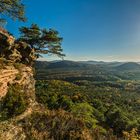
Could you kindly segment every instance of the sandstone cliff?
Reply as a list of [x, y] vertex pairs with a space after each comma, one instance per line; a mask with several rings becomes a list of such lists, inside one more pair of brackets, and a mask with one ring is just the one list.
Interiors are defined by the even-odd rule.
[[[23, 59], [21, 63], [21, 61], [15, 62], [15, 60], [18, 60], [17, 57], [21, 58], [26, 53], [28, 53], [25, 46], [25, 48], [24, 49], [23, 42], [17, 44], [14, 37], [8, 33], [5, 29], [1, 28], [0, 29], [0, 45], [1, 43], [0, 50], [0, 140], [22, 140], [26, 138], [22, 129], [22, 128], [17, 122], [30, 115], [33, 111], [34, 110], [41, 110], [37, 108], [39, 107], [38, 103], [35, 100], [35, 81], [33, 75], [33, 71], [32, 67], [28, 64], [29, 65], [25, 64], [24, 63]], [[20, 47], [24, 50], [25, 49], [25, 50], [24, 54], [23, 54], [15, 49], [18, 45]], [[4, 110], [3, 112], [3, 103], [6, 107], [6, 110]], [[14, 115], [12, 108], [14, 106], [15, 111], [16, 110]], [[10, 110], [11, 108], [11, 114], [7, 114], [5, 113], [10, 112]], [[12, 87], [15, 90], [11, 91]], [[27, 56], [30, 55], [31, 54], [27, 54]], [[9, 110], [8, 112], [7, 110], [8, 108]]]
[[12, 82], [14, 82], [12, 81], [16, 78], [16, 74], [18, 74], [18, 70], [15, 69], [11, 67], [12, 68], [2, 69], [0, 71], [0, 99], [6, 95], [8, 88], [8, 84]]
[[7, 67], [4, 69], [0, 69], [0, 100], [2, 100], [6, 95], [9, 89], [9, 85], [20, 85], [22, 88], [22, 93], [26, 95], [28, 104], [25, 111], [20, 114], [9, 119], [5, 121], [0, 122], [0, 139], [11, 140], [21, 140], [25, 139], [25, 136], [23, 130], [22, 132], [22, 127], [21, 127], [15, 122], [19, 121], [25, 117], [26, 117], [31, 114], [34, 108], [37, 108], [37, 104], [35, 101], [35, 81], [33, 76], [33, 72], [31, 67], [23, 66], [22, 64], [22, 67], [18, 69], [17, 69], [13, 67]]

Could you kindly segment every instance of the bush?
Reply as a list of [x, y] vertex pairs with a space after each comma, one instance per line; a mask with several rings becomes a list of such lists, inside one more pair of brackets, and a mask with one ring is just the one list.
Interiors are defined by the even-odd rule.
[[91, 106], [87, 103], [77, 103], [76, 105], [75, 103], [71, 109], [72, 114], [73, 114], [77, 117], [79, 117], [84, 120], [85, 123], [88, 128], [91, 128], [96, 127], [97, 122], [98, 122], [93, 115], [93, 107]]
[[27, 102], [26, 96], [23, 92], [22, 87], [18, 85], [10, 85], [9, 88], [7, 95], [4, 97], [0, 104], [1, 104], [0, 109], [1, 113], [0, 114], [0, 118], [1, 122], [3, 120], [5, 120], [12, 117], [20, 114], [25, 111], [28, 103]]
[[25, 133], [26, 133], [27, 139], [43, 140], [47, 139], [45, 140], [87, 140], [87, 137], [91, 139], [91, 136], [90, 131], [87, 130], [84, 123], [81, 119], [75, 117], [69, 113], [63, 110], [59, 110], [55, 111], [50, 111], [42, 113], [34, 113], [29, 117], [19, 122], [23, 124]]

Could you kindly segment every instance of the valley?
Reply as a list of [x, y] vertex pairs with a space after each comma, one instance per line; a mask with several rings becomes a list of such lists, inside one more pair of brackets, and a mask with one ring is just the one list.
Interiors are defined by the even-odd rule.
[[[72, 114], [76, 111], [74, 116], [77, 116], [79, 111], [79, 117], [84, 118], [86, 121], [88, 118], [88, 122], [85, 121], [87, 128], [97, 130], [95, 129], [100, 129], [100, 138], [104, 131], [106, 136], [110, 129], [113, 131], [113, 135], [121, 139], [124, 134], [131, 131], [131, 130], [136, 129], [139, 133], [140, 127], [140, 69], [140, 65], [136, 63], [132, 62], [122, 63], [117, 62], [113, 63], [98, 63], [94, 64], [83, 62], [62, 61], [58, 62], [47, 62], [37, 61], [35, 66], [36, 68], [36, 94], [38, 102], [43, 104], [52, 110], [57, 110], [60, 108]], [[79, 110], [86, 110], [84, 117], [82, 117], [82, 112]], [[90, 118], [88, 115], [90, 112]], [[90, 107], [92, 111], [90, 111]]]

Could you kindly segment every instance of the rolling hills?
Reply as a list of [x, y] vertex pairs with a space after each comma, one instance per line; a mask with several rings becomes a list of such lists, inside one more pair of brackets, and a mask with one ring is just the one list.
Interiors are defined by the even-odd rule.
[[140, 70], [140, 65], [138, 63], [132, 62], [129, 62], [125, 63], [121, 65], [116, 67], [117, 70], [122, 70], [120, 71], [129, 70]]
[[125, 62], [127, 63], [119, 62], [107, 62], [89, 61], [77, 61], [79, 62], [73, 61], [68, 61], [66, 60], [62, 61], [49, 61], [51, 62], [43, 61], [36, 61], [35, 67], [37, 71], [36, 79], [47, 79], [51, 78], [52, 79], [57, 77], [57, 79], [61, 78], [74, 77], [83, 77], [96, 79], [98, 78], [104, 80], [109, 80], [109, 81], [121, 79], [124, 80], [126, 79], [127, 80], [131, 79], [138, 80], [140, 79], [140, 66], [138, 63], [132, 62]]

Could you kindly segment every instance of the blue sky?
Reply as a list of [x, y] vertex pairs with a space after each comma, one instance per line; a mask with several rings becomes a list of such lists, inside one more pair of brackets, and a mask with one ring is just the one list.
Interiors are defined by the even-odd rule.
[[[60, 35], [64, 38], [63, 45], [64, 52], [66, 55], [65, 59], [74, 60], [92, 60], [115, 61], [140, 61], [140, 0], [23, 0], [26, 6], [26, 15], [28, 19], [27, 23], [9, 21], [6, 27], [9, 30], [15, 35], [18, 36], [18, 27], [23, 26], [28, 26], [32, 23], [37, 23], [40, 27], [53, 28], [59, 31]], [[58, 58], [53, 57], [47, 57], [49, 60]]]

